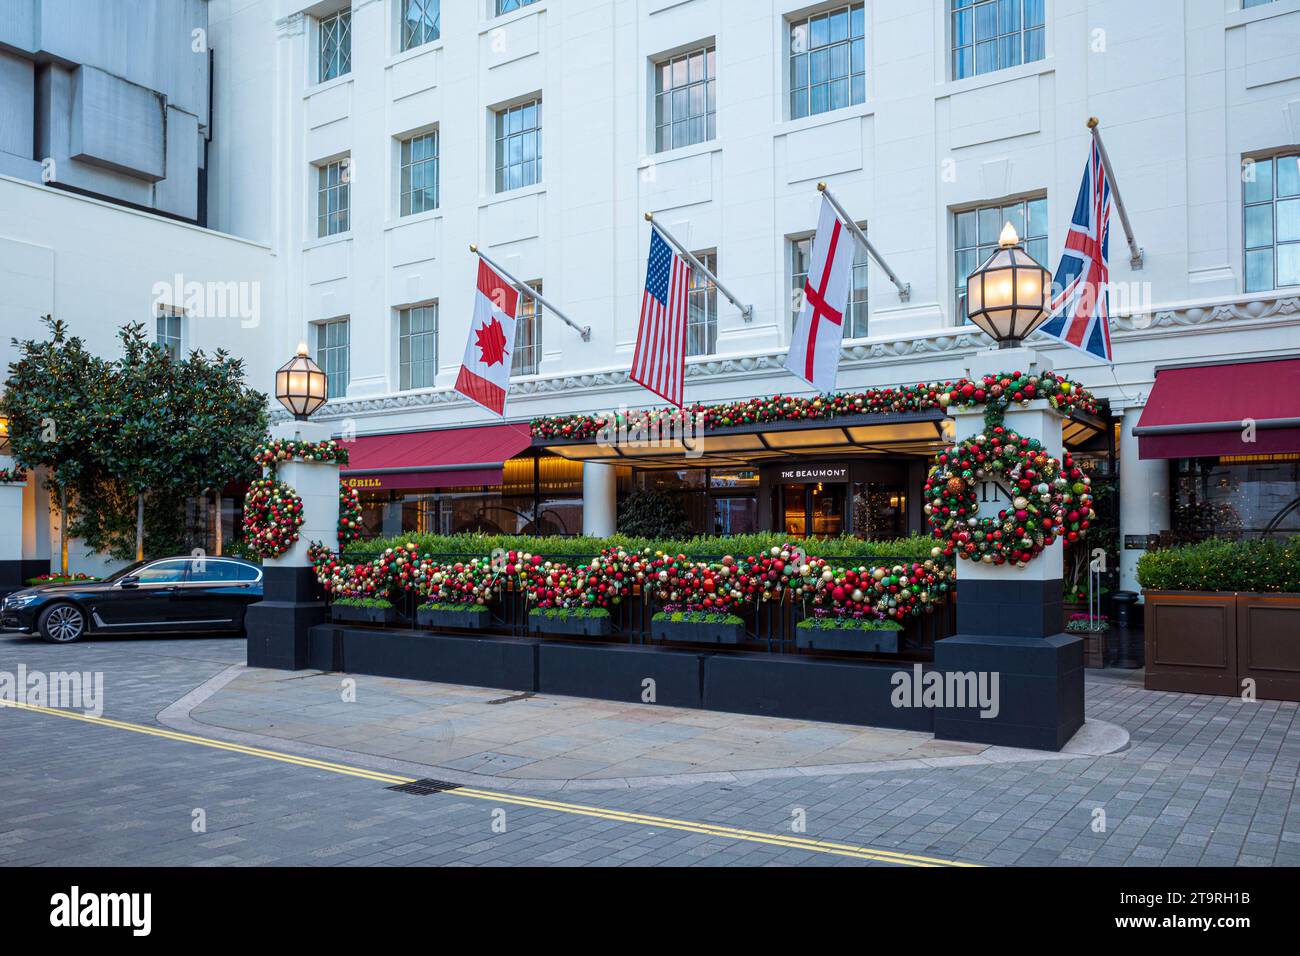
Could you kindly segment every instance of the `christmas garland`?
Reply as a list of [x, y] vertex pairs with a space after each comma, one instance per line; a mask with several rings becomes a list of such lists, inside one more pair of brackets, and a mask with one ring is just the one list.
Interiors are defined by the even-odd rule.
[[[1049, 454], [1039, 440], [1021, 436], [1001, 425], [1003, 404], [994, 403], [986, 413], [986, 431], [940, 454], [922, 490], [927, 500], [924, 510], [933, 534], [943, 544], [934, 549], [935, 556], [957, 557], [995, 564], [1013, 563], [1022, 568], [1059, 537], [1073, 541], [1085, 534], [1093, 517], [1090, 480], [1074, 463], [1068, 451], [1060, 461]], [[976, 487], [985, 481], [1004, 483], [1013, 496], [1010, 509], [1001, 509], [996, 516], [980, 517]]]
[[26, 473], [21, 469], [12, 469], [0, 468], [0, 484], [12, 484], [21, 483], [26, 481]]
[[584, 440], [596, 438], [612, 430], [669, 427], [686, 415], [686, 421], [697, 421], [702, 415], [704, 431], [725, 427], [789, 421], [825, 420], [848, 415], [899, 413], [951, 407], [972, 407], [1005, 400], [1025, 404], [1037, 399], [1047, 400], [1052, 407], [1064, 411], [1077, 409], [1096, 415], [1100, 408], [1091, 392], [1052, 371], [1032, 375], [1020, 371], [984, 376], [977, 380], [964, 379], [850, 393], [837, 393], [810, 398], [778, 395], [713, 405], [693, 404], [680, 411], [673, 409], [654, 409], [607, 415], [550, 416], [532, 420], [531, 431], [534, 438]]
[[383, 599], [400, 592], [412, 593], [424, 603], [488, 605], [508, 586], [523, 592], [530, 608], [559, 611], [612, 609], [633, 593], [645, 594], [672, 612], [731, 613], [770, 602], [801, 601], [814, 617], [900, 621], [931, 611], [951, 590], [954, 570], [940, 561], [908, 562], [887, 566], [839, 567], [790, 543], [760, 554], [737, 557], [728, 555], [715, 562], [690, 561], [685, 556], [610, 547], [583, 564], [571, 565], [524, 552], [514, 551], [442, 565], [413, 544], [389, 550], [369, 562], [349, 566], [323, 545], [313, 544], [308, 553], [320, 585], [336, 598]]
[[358, 492], [340, 481], [339, 494], [339, 527], [338, 538], [340, 550], [348, 543], [361, 537], [361, 529], [362, 509]]
[[248, 546], [263, 558], [276, 558], [288, 551], [299, 538], [298, 530], [303, 523], [303, 502], [291, 486], [272, 477], [257, 479], [251, 484], [245, 500], [243, 527], [245, 540]]
[[255, 450], [253, 459], [257, 464], [273, 469], [279, 462], [296, 461], [344, 464], [349, 464], [349, 453], [347, 448], [341, 443], [332, 439], [320, 442], [311, 442], [277, 439], [259, 446]]

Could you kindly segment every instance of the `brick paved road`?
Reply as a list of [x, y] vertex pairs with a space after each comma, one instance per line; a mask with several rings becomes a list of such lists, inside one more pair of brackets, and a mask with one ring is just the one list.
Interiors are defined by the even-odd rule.
[[[1295, 793], [1300, 750], [1297, 706], [1145, 692], [1132, 679], [1108, 674], [1088, 680], [1089, 715], [1127, 727], [1134, 743], [1128, 751], [1107, 757], [828, 776], [585, 791], [565, 799], [596, 807], [789, 835], [795, 810], [806, 813], [808, 838], [976, 863], [1079, 865], [1299, 864], [1300, 804]], [[865, 861], [781, 846], [447, 794], [421, 797], [392, 793], [376, 782], [37, 713], [0, 708], [0, 769], [6, 781], [0, 807], [0, 864], [483, 864], [862, 865]], [[7, 635], [0, 638], [0, 668], [102, 670], [107, 684], [106, 716], [154, 727], [158, 712], [244, 656], [242, 642], [226, 640], [115, 640], [58, 648]], [[206, 833], [190, 830], [195, 809], [206, 811]], [[505, 832], [493, 832], [494, 811], [504, 811]], [[1105, 832], [1091, 828], [1098, 810], [1105, 812]]]

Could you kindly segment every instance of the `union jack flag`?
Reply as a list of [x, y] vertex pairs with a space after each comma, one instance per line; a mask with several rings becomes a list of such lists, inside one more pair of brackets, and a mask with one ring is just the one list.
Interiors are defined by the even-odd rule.
[[1113, 362], [1112, 344], [1109, 332], [1108, 269], [1108, 250], [1111, 190], [1098, 145], [1094, 139], [1054, 283], [1054, 292], [1051, 304], [1052, 317], [1041, 327], [1041, 331], [1080, 351], [1108, 362]]

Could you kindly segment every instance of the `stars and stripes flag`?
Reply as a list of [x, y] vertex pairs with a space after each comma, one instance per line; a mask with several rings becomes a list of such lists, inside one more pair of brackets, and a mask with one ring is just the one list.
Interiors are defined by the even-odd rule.
[[630, 378], [679, 408], [683, 406], [688, 302], [691, 265], [672, 250], [656, 229], [652, 227], [646, 279], [636, 344]]
[[495, 414], [503, 417], [508, 389], [516, 331], [516, 321], [519, 293], [510, 282], [480, 258], [474, 313], [462, 363], [455, 386], [456, 391]]
[[1080, 351], [1107, 362], [1114, 362], [1109, 328], [1108, 273], [1108, 250], [1111, 190], [1098, 144], [1094, 139], [1054, 283], [1054, 293], [1051, 305], [1052, 317], [1041, 327], [1041, 331]]
[[802, 308], [793, 333], [785, 367], [823, 392], [831, 392], [835, 388], [855, 254], [855, 239], [845, 226], [828, 198], [824, 195], [807, 278], [802, 294]]

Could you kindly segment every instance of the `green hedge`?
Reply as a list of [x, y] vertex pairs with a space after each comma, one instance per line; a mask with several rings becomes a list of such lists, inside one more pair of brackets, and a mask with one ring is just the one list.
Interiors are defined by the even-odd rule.
[[[412, 534], [377, 540], [353, 542], [344, 549], [347, 555], [369, 556], [413, 542], [424, 553], [462, 557], [487, 557], [497, 549], [525, 551], [546, 556], [593, 557], [606, 547], [619, 546], [632, 550], [648, 547], [668, 553], [705, 557], [726, 555], [745, 556], [789, 543], [788, 536], [774, 533], [728, 536], [703, 536], [678, 540], [652, 540], [618, 535], [608, 538], [551, 536], [543, 537], [473, 534], [450, 535]], [[827, 558], [871, 558], [914, 560], [928, 559], [935, 542], [930, 537], [916, 536], [907, 539], [872, 541], [846, 537], [811, 539], [802, 543], [812, 555]]]
[[1195, 544], [1148, 552], [1138, 560], [1138, 582], [1147, 590], [1179, 590], [1300, 593], [1300, 536], [1286, 540], [1277, 539], [1234, 541], [1213, 539]]
[[797, 623], [796, 628], [815, 630], [845, 630], [890, 631], [902, 630], [902, 624], [894, 620], [887, 619], [881, 620], [869, 618], [843, 618], [826, 616], [828, 617], [805, 617]]

